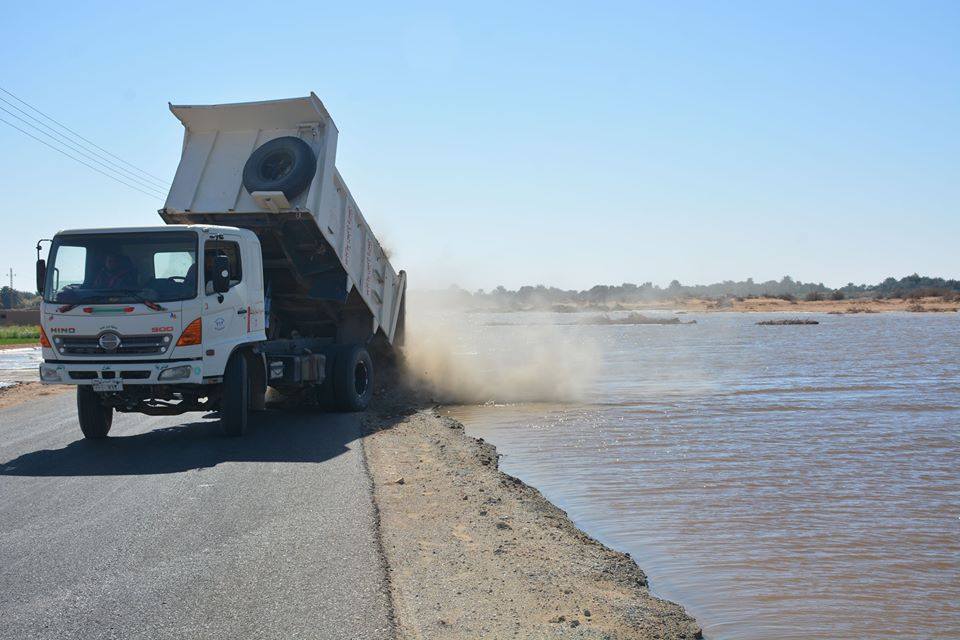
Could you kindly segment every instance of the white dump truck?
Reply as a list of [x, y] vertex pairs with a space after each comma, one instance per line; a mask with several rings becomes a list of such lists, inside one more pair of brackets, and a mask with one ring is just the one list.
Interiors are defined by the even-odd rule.
[[218, 411], [224, 432], [234, 436], [245, 432], [249, 411], [263, 409], [268, 386], [287, 397], [347, 411], [365, 410], [372, 392], [374, 362], [388, 357], [403, 339], [406, 276], [394, 270], [335, 166], [338, 131], [320, 100], [312, 92], [309, 97], [237, 104], [169, 107], [185, 128], [180, 163], [161, 214], [165, 226], [60, 231], [51, 239], [47, 259], [41, 259], [42, 241], [37, 244], [37, 290], [43, 294], [40, 377], [43, 383], [76, 385], [79, 423], [85, 438], [107, 437], [114, 411], [167, 415], [196, 411]]

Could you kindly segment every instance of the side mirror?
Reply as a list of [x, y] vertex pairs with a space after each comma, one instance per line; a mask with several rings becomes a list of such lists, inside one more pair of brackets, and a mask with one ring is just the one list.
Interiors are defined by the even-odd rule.
[[38, 259], [36, 263], [36, 289], [38, 293], [42, 295], [44, 293], [44, 289], [46, 276], [46, 264], [44, 259]]
[[219, 293], [224, 293], [228, 291], [230, 287], [229, 275], [230, 271], [230, 262], [228, 257], [223, 255], [219, 255], [215, 257], [213, 275], [212, 281], [214, 292]]

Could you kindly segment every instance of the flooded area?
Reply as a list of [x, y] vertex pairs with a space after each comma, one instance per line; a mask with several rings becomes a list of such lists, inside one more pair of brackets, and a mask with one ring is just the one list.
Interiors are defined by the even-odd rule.
[[[565, 343], [590, 349], [597, 364], [574, 397], [541, 397], [548, 402], [512, 402], [491, 396], [487, 405], [455, 406], [445, 410], [465, 424], [469, 434], [492, 441], [502, 455], [501, 468], [538, 488], [595, 538], [633, 555], [660, 596], [679, 602], [700, 621], [707, 638], [960, 638], [960, 316], [953, 314], [816, 315], [819, 326], [756, 326], [758, 320], [785, 317], [771, 314], [688, 314], [694, 325], [584, 325], [576, 320], [586, 314], [506, 313], [446, 317], [446, 321], [467, 323], [471, 330], [460, 333], [456, 358], [495, 377], [513, 364], [530, 368], [523, 344], [536, 342], [545, 325]], [[554, 374], [549, 359], [541, 363], [546, 379]]]
[[24, 347], [16, 346], [0, 349], [0, 388], [12, 385], [16, 382], [27, 381], [34, 381], [38, 379], [38, 367], [42, 360], [40, 346], [28, 346]]

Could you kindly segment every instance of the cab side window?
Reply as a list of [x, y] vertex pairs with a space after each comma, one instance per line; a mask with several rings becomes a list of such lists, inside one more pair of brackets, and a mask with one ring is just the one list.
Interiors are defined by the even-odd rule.
[[204, 255], [206, 289], [208, 293], [212, 291], [212, 269], [216, 255], [225, 255], [228, 259], [230, 264], [229, 269], [229, 273], [230, 287], [234, 286], [242, 281], [242, 264], [239, 244], [237, 242], [217, 240], [215, 241], [208, 241], [205, 246]]

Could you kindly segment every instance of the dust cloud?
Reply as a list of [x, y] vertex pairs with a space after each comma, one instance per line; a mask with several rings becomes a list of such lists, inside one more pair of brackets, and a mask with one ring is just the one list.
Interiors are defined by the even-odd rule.
[[596, 373], [599, 349], [577, 337], [575, 328], [544, 324], [524, 324], [526, 314], [477, 314], [448, 309], [415, 311], [408, 306], [406, 341], [404, 355], [407, 380], [414, 388], [427, 394], [435, 401], [447, 404], [511, 403], [518, 402], [575, 402], [583, 399]]

